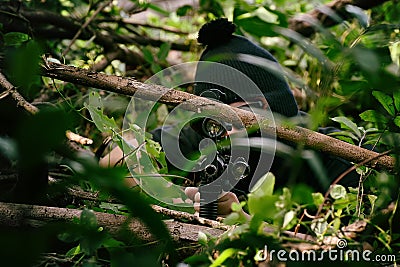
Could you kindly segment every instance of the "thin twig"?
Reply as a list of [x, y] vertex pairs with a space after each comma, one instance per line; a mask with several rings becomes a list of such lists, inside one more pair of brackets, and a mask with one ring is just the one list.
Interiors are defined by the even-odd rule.
[[128, 24], [137, 27], [139, 26], [142, 27], [155, 29], [173, 33], [181, 35], [186, 35], [190, 34], [188, 32], [184, 32], [175, 28], [167, 26], [160, 26], [152, 25], [144, 23], [136, 22], [131, 19], [119, 18], [105, 18], [103, 19], [99, 19], [95, 21], [98, 22], [106, 22], [117, 23], [121, 25], [126, 24]]
[[95, 11], [90, 18], [85, 21], [85, 22], [77, 32], [66, 49], [63, 51], [62, 56], [63, 57], [68, 53], [71, 47], [75, 42], [78, 38], [82, 32], [94, 19], [102, 10], [112, 2], [112, 0], [110, 0], [101, 4]]
[[319, 206], [316, 216], [317, 218], [321, 212], [325, 202], [327, 199], [334, 185], [336, 184], [346, 176], [346, 175], [355, 170], [359, 167], [380, 157], [387, 155], [392, 152], [392, 150], [388, 150], [388, 151], [381, 153], [371, 158], [366, 159], [363, 161], [359, 163], [354, 165], [348, 169], [335, 179], [331, 184], [324, 196], [324, 200], [322, 204]]

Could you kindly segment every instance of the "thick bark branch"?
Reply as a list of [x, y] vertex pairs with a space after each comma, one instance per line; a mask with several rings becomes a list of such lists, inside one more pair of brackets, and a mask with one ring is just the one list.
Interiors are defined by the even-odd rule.
[[[75, 209], [51, 207], [9, 203], [0, 202], [0, 225], [13, 227], [30, 226], [36, 227], [51, 222], [72, 222], [74, 218], [79, 218], [82, 210]], [[129, 229], [145, 241], [154, 241], [154, 237], [152, 237], [147, 228], [138, 219], [131, 219], [126, 216], [120, 215], [97, 212], [94, 212], [97, 219], [98, 225], [103, 227], [112, 234], [118, 234], [122, 227], [126, 225], [127, 220], [129, 220]], [[224, 230], [211, 228], [206, 226], [189, 224], [180, 222], [167, 220], [165, 224], [171, 235], [176, 241], [183, 241], [198, 242], [198, 231], [206, 232], [213, 236], [219, 236], [225, 232]]]
[[384, 169], [393, 172], [395, 171], [395, 158], [388, 156], [381, 156], [377, 153], [333, 138], [301, 127], [297, 127], [277, 126], [276, 129], [271, 127], [268, 122], [258, 115], [251, 112], [231, 107], [227, 105], [216, 102], [209, 99], [196, 96], [188, 93], [167, 88], [159, 85], [145, 84], [137, 81], [133, 79], [104, 74], [55, 63], [49, 62], [42, 70], [43, 75], [48, 77], [73, 83], [105, 90], [121, 94], [133, 96], [144, 99], [156, 101], [175, 106], [179, 104], [184, 109], [195, 112], [209, 112], [213, 114], [218, 110], [217, 116], [224, 121], [239, 125], [242, 123], [247, 127], [257, 125], [258, 121], [263, 121], [260, 126], [262, 131], [271, 132], [276, 131], [276, 135], [280, 138], [289, 141], [302, 144], [306, 147], [343, 158], [349, 161], [358, 163], [370, 159], [374, 159], [364, 164], [377, 169]]
[[346, 19], [349, 15], [345, 10], [346, 5], [353, 5], [359, 7], [363, 9], [369, 9], [382, 4], [389, 0], [367, 0], [369, 1], [361, 0], [334, 0], [326, 5], [315, 9], [310, 12], [306, 14], [302, 14], [293, 18], [289, 20], [289, 28], [301, 34], [306, 37], [309, 37], [315, 33], [316, 29], [306, 21], [310, 19], [317, 20], [325, 27], [330, 27], [338, 24], [342, 22], [334, 19], [327, 14], [326, 10], [330, 10], [336, 13], [336, 15], [342, 16], [342, 19]]
[[[64, 223], [71, 223], [76, 218], [80, 217], [82, 210], [65, 208], [20, 204], [8, 203], [0, 202], [0, 226], [15, 227], [42, 227], [49, 223], [59, 222]], [[322, 242], [317, 242], [315, 238], [309, 235], [284, 231], [285, 235], [296, 239], [303, 242], [287, 243], [282, 246], [297, 250], [324, 249], [329, 249], [337, 244], [339, 238], [355, 238], [366, 229], [367, 223], [364, 221], [358, 221], [341, 229], [337, 236], [329, 236], [324, 238]], [[122, 215], [112, 214], [97, 212], [93, 212], [96, 216], [98, 225], [104, 228], [112, 235], [118, 235], [122, 227], [126, 227], [144, 241], [148, 242], [157, 241], [143, 224], [139, 220]], [[185, 223], [172, 220], [166, 220], [164, 222], [172, 237], [181, 247], [188, 243], [196, 244], [198, 240], [198, 232], [207, 233], [214, 237], [219, 237], [227, 231], [229, 226], [224, 229], [218, 229], [201, 225]], [[272, 231], [269, 227], [263, 230], [267, 233]]]

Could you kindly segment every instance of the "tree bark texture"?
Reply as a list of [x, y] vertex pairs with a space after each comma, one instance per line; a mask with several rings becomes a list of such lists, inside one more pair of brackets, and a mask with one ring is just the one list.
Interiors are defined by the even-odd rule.
[[[0, 202], [0, 225], [14, 227], [30, 226], [35, 227], [43, 226], [47, 223], [56, 222], [60, 222], [71, 223], [74, 218], [79, 218], [81, 214], [82, 210], [65, 208], [52, 207], [32, 205], [8, 203]], [[150, 234], [147, 228], [139, 220], [122, 215], [112, 214], [97, 212], [93, 212], [96, 216], [98, 225], [104, 228], [112, 234], [118, 234], [122, 227], [125, 227], [128, 219], [129, 221], [129, 229], [144, 241], [155, 241], [154, 237]], [[226, 231], [205, 226], [185, 223], [172, 220], [163, 221], [174, 240], [178, 242], [197, 242], [199, 231], [204, 232], [216, 237], [224, 233]]]
[[153, 84], [147, 84], [128, 78], [105, 74], [51, 62], [46, 62], [46, 66], [42, 67], [42, 75], [52, 78], [81, 85], [95, 88], [148, 100], [156, 101], [162, 103], [175, 106], [179, 104], [183, 109], [197, 113], [208, 112], [205, 114], [213, 114], [221, 120], [237, 125], [243, 125], [247, 127], [258, 125], [262, 131], [269, 132], [276, 132], [276, 136], [284, 140], [304, 145], [306, 147], [345, 159], [346, 160], [357, 163], [364, 162], [365, 165], [376, 169], [383, 169], [394, 173], [396, 163], [393, 157], [385, 155], [380, 155], [377, 153], [333, 138], [298, 126], [280, 126], [272, 127], [269, 121], [262, 117], [249, 111], [231, 107], [228, 105], [217, 102], [185, 92], [176, 90]]

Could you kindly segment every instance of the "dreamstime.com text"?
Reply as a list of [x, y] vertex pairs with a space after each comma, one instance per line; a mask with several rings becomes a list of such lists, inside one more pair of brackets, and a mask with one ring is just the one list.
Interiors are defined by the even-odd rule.
[[386, 255], [373, 254], [373, 252], [369, 250], [365, 250], [361, 251], [357, 250], [345, 249], [347, 245], [347, 241], [344, 239], [339, 239], [337, 243], [337, 249], [333, 249], [320, 251], [312, 250], [301, 251], [293, 250], [287, 251], [283, 249], [277, 250], [268, 250], [267, 244], [263, 249], [258, 251], [254, 258], [258, 261], [270, 261], [277, 260], [281, 262], [286, 262], [288, 261], [295, 262], [310, 261], [308, 262], [328, 261], [350, 261], [381, 262], [396, 262], [396, 256], [391, 254]]

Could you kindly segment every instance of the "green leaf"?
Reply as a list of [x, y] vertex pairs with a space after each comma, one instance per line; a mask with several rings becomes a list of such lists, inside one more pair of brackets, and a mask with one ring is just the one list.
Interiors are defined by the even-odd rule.
[[400, 116], [397, 116], [394, 120], [394, 124], [399, 127], [400, 127]]
[[400, 90], [395, 90], [393, 93], [393, 95], [395, 107], [398, 113], [399, 111], [400, 113]]
[[332, 118], [333, 121], [338, 122], [344, 125], [349, 129], [353, 131], [360, 139], [362, 135], [357, 125], [346, 117], [340, 116], [342, 117], [336, 117]]
[[147, 4], [147, 6], [148, 8], [153, 10], [165, 16], [169, 16], [170, 14], [171, 13], [161, 7], [157, 5], [153, 4]]
[[272, 173], [268, 173], [260, 179], [252, 189], [250, 194], [248, 196], [248, 205], [250, 214], [255, 215], [260, 219], [266, 220], [270, 220], [274, 218], [277, 212], [277, 208], [275, 204], [279, 198], [277, 195], [273, 195], [273, 191], [275, 183], [275, 177]]
[[110, 237], [103, 241], [102, 245], [107, 248], [115, 248], [124, 246], [125, 244], [122, 242]]
[[210, 266], [211, 267], [216, 267], [221, 266], [223, 262], [224, 262], [229, 258], [233, 256], [239, 250], [232, 248], [227, 248], [229, 249], [225, 249], [218, 257]]
[[371, 214], [373, 213], [375, 206], [376, 201], [378, 197], [374, 195], [368, 194], [367, 196], [371, 204]]
[[269, 195], [269, 196], [273, 195], [273, 192], [275, 184], [275, 176], [271, 173], [269, 172], [259, 179], [250, 191], [252, 193], [256, 195]]
[[254, 16], [250, 13], [246, 13], [248, 14], [243, 14], [236, 19], [235, 22], [239, 27], [248, 33], [249, 33], [257, 37], [268, 36], [270, 37], [277, 36], [277, 34], [273, 29], [273, 27], [277, 25], [273, 23], [269, 23], [262, 20], [258, 17]]
[[373, 91], [372, 93], [374, 97], [378, 100], [385, 109], [391, 116], [395, 116], [395, 111], [393, 99], [392, 97], [380, 91]]
[[81, 212], [80, 219], [80, 224], [85, 226], [88, 228], [92, 229], [97, 228], [97, 219], [93, 211], [86, 209], [85, 209]]
[[385, 124], [388, 123], [388, 119], [383, 115], [379, 113], [374, 110], [369, 110], [365, 111], [359, 115], [362, 120], [369, 122], [373, 122]]
[[327, 221], [321, 218], [314, 220], [311, 225], [311, 228], [317, 236], [323, 235], [327, 230], [328, 226], [329, 226]]
[[89, 95], [89, 103], [84, 103], [84, 105], [88, 110], [90, 114], [92, 119], [99, 131], [103, 132], [104, 133], [112, 134], [116, 132], [119, 132], [119, 129], [114, 119], [115, 118], [110, 118], [106, 115], [104, 113], [104, 107], [100, 96], [98, 92], [93, 91]]
[[143, 47], [142, 50], [144, 58], [148, 63], [153, 63], [154, 61], [153, 53], [146, 47]]
[[29, 36], [27, 34], [19, 32], [11, 32], [4, 34], [3, 39], [4, 37], [4, 45], [7, 46], [13, 46], [18, 45], [29, 40]]
[[239, 203], [233, 202], [231, 205], [231, 210], [236, 212], [240, 212], [242, 209], [242, 205]]
[[164, 43], [160, 46], [157, 56], [160, 61], [164, 61], [167, 57], [171, 47], [172, 46], [168, 43]]
[[207, 236], [204, 232], [200, 231], [198, 233], [198, 240], [199, 244], [203, 245], [203, 246], [207, 245], [208, 241], [208, 237]]
[[176, 14], [179, 16], [184, 16], [189, 12], [193, 10], [193, 7], [190, 5], [185, 5], [180, 7], [176, 10]]
[[42, 86], [39, 68], [40, 65], [39, 62], [41, 60], [42, 50], [40, 43], [36, 42], [32, 40], [30, 40], [25, 43], [13, 51], [15, 52], [6, 53], [3, 55], [5, 59], [4, 62], [7, 62], [8, 67], [7, 68], [10, 75], [10, 81], [16, 86], [22, 88], [18, 88], [19, 92], [25, 97], [29, 99], [37, 97], [40, 92], [39, 88]]
[[314, 205], [318, 207], [319, 206], [324, 203], [324, 197], [321, 193], [317, 192], [319, 193], [312, 193], [312, 197], [313, 199]]
[[291, 210], [285, 213], [283, 223], [282, 228], [287, 230], [293, 227], [296, 223], [296, 215], [295, 211]]
[[333, 199], [338, 199], [345, 198], [347, 193], [345, 187], [341, 185], [335, 184], [332, 189], [331, 188], [330, 194]]
[[304, 49], [304, 51], [319, 60], [323, 67], [329, 68], [332, 66], [332, 62], [328, 59], [320, 49], [313, 44], [306, 38], [300, 34], [292, 30], [285, 28], [276, 26], [272, 29], [276, 32], [280, 34], [293, 42], [297, 44]]
[[80, 245], [79, 245], [75, 247], [74, 247], [68, 251], [65, 255], [66, 257], [71, 258], [72, 258], [77, 255], [81, 253]]

